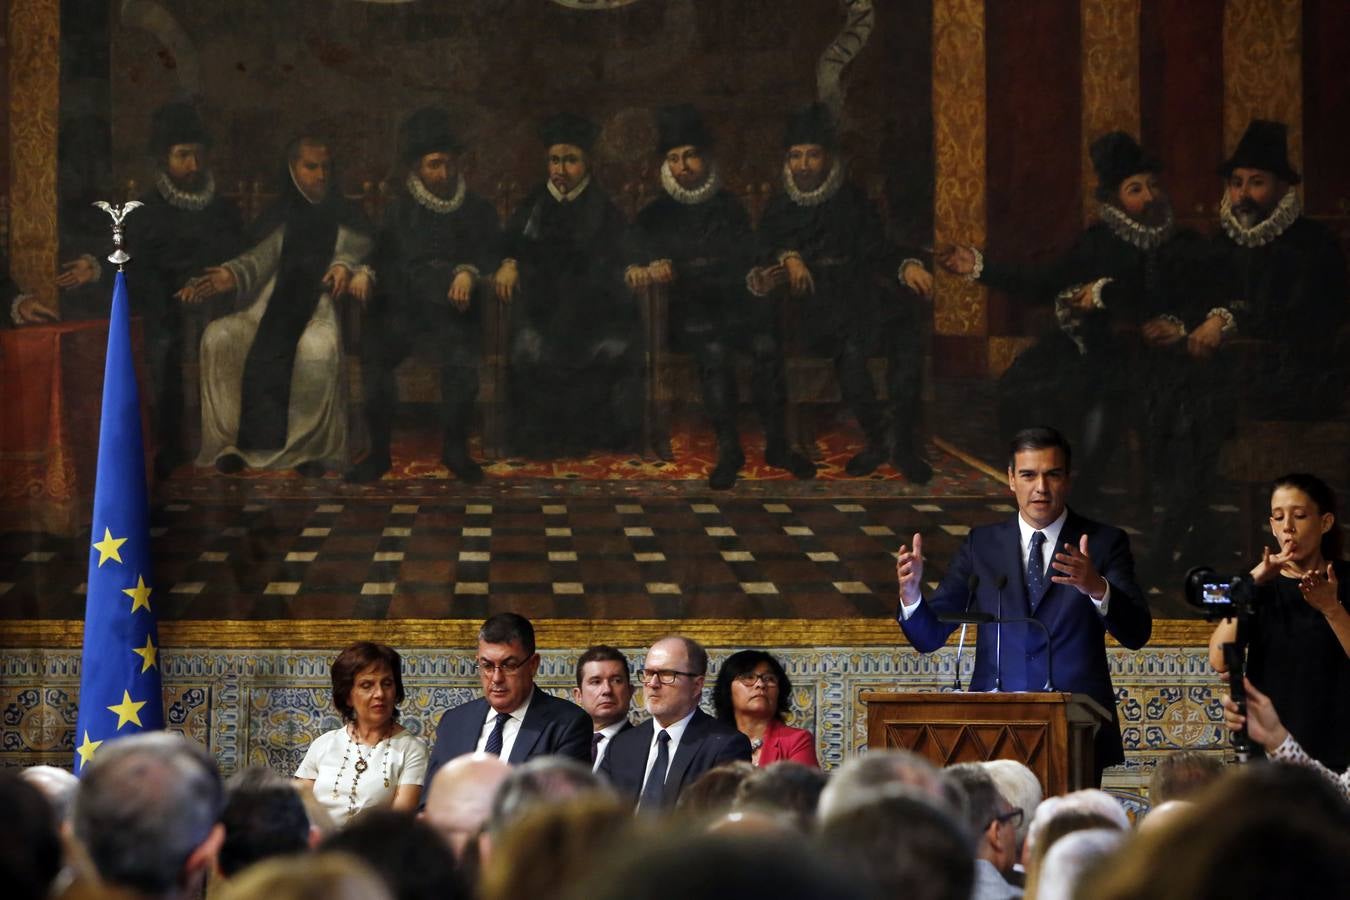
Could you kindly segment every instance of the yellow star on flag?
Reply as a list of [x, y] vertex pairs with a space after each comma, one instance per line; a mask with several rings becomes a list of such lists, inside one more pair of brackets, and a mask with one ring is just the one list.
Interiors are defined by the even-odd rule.
[[146, 672], [150, 668], [156, 666], [156, 661], [157, 649], [153, 643], [151, 636], [147, 634], [145, 647], [139, 648], [132, 648], [132, 651], [143, 658], [142, 673]]
[[100, 568], [110, 558], [117, 562], [122, 563], [119, 551], [122, 544], [126, 543], [127, 538], [114, 538], [109, 529], [105, 527], [105, 533], [102, 540], [91, 545], [101, 553], [98, 564]]
[[106, 707], [118, 715], [117, 731], [121, 729], [128, 721], [143, 727], [139, 715], [139, 711], [148, 701], [133, 702], [125, 689], [122, 703]]
[[137, 609], [143, 608], [150, 612], [149, 599], [152, 589], [144, 584], [143, 576], [139, 575], [136, 588], [123, 589], [122, 592], [133, 599], [133, 605], [130, 612], [134, 613]]
[[104, 741], [91, 741], [86, 729], [84, 739], [82, 744], [76, 748], [76, 752], [80, 755], [81, 768], [88, 764], [95, 752], [101, 745]]

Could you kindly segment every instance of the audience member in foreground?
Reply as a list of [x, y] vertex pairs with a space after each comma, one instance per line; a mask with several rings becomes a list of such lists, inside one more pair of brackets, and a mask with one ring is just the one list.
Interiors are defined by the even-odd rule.
[[22, 768], [19, 772], [20, 778], [38, 789], [50, 803], [56, 816], [58, 825], [63, 824], [69, 820], [80, 779], [68, 770], [48, 765], [38, 765]]
[[334, 661], [331, 668], [333, 702], [344, 723], [342, 727], [314, 739], [294, 776], [312, 792], [340, 825], [347, 825], [362, 810], [385, 806], [399, 810], [414, 810], [418, 806], [426, 773], [428, 754], [426, 744], [398, 723], [398, 705], [406, 699], [401, 676], [401, 657], [391, 646], [361, 640], [346, 648]]
[[490, 815], [493, 799], [499, 786], [511, 771], [509, 764], [497, 756], [484, 753], [471, 753], [456, 758], [440, 768], [430, 783], [421, 817], [440, 834], [462, 864], [469, 864], [466, 856], [476, 861], [478, 836]]
[[225, 878], [233, 877], [247, 867], [265, 858], [305, 851], [318, 842], [318, 829], [312, 829], [300, 794], [290, 781], [263, 769], [270, 778], [257, 778], [258, 783], [227, 783], [225, 805], [221, 820], [225, 830], [225, 839], [217, 858], [217, 872]]
[[1028, 895], [1038, 900], [1074, 900], [1085, 877], [1097, 866], [1108, 862], [1130, 839], [1129, 833], [1110, 828], [1089, 828], [1068, 834], [1053, 844], [1041, 859], [1035, 880], [1028, 884]]
[[226, 884], [216, 896], [216, 900], [256, 900], [261, 897], [270, 900], [396, 900], [374, 872], [360, 860], [344, 853], [322, 853], [316, 855], [273, 859], [257, 864]]
[[752, 761], [756, 766], [766, 766], [783, 758], [818, 767], [814, 736], [809, 731], [788, 726], [785, 719], [790, 710], [792, 687], [789, 677], [779, 662], [769, 653], [758, 650], [743, 650], [733, 654], [723, 663], [718, 675], [713, 698], [717, 718], [726, 724], [733, 725], [751, 741]]
[[1157, 763], [1150, 778], [1148, 800], [1154, 806], [1173, 800], [1190, 799], [1223, 774], [1222, 762], [1216, 757], [1195, 751], [1180, 751], [1167, 754]]
[[731, 811], [741, 786], [756, 770], [755, 766], [743, 759], [722, 764], [705, 772], [681, 792], [676, 806], [680, 813], [692, 818], [713, 818]]
[[1023, 810], [1013, 807], [998, 791], [992, 779], [979, 763], [968, 763], [948, 767], [943, 776], [958, 786], [967, 797], [966, 823], [975, 839], [975, 882], [971, 900], [1011, 900], [1022, 896], [1022, 890], [1006, 881], [1006, 873], [1011, 872], [1017, 858], [1016, 828], [1023, 818]]
[[760, 811], [787, 818], [800, 833], [807, 834], [812, 832], [820, 796], [827, 782], [828, 775], [816, 768], [783, 759], [765, 768], [758, 768], [739, 785], [733, 809], [737, 811]]
[[0, 884], [4, 885], [5, 894], [13, 900], [45, 900], [62, 866], [62, 852], [57, 818], [49, 802], [38, 788], [12, 772], [0, 772], [0, 804], [6, 812], [0, 823]]
[[563, 802], [534, 806], [509, 825], [494, 847], [491, 860], [483, 871], [479, 889], [480, 900], [516, 900], [555, 896], [567, 887], [578, 883], [613, 855], [615, 848], [634, 845], [644, 834], [641, 823], [635, 826], [630, 807], [616, 798], [598, 793], [579, 795]]
[[653, 718], [614, 738], [600, 769], [621, 793], [630, 796], [646, 811], [674, 806], [682, 790], [704, 772], [724, 762], [739, 759], [748, 761], [751, 755], [750, 742], [743, 734], [700, 711], [699, 704], [707, 670], [707, 653], [698, 642], [675, 634], [657, 641], [648, 651], [640, 678], [644, 689], [646, 706]]
[[936, 802], [946, 804], [953, 814], [964, 817], [965, 799], [963, 793], [942, 779], [940, 770], [927, 760], [912, 752], [901, 750], [873, 751], [850, 759], [832, 775], [820, 796], [817, 817], [821, 823], [877, 798], [879, 788], [893, 784], [906, 786]]
[[361, 815], [357, 820], [321, 845], [322, 851], [346, 853], [361, 860], [377, 873], [395, 900], [455, 900], [472, 897], [471, 889], [461, 881], [454, 855], [432, 828], [409, 813], [390, 810], [371, 810]]
[[1023, 814], [1015, 829], [1015, 839], [1017, 850], [1017, 860], [1012, 870], [1004, 875], [1009, 882], [1022, 887], [1025, 881], [1025, 843], [1030, 824], [1043, 797], [1043, 788], [1037, 776], [1024, 764], [1012, 760], [1000, 759], [987, 761], [981, 764], [993, 780], [998, 791], [1013, 806], [1021, 809]]
[[1249, 680], [1244, 679], [1246, 691], [1246, 715], [1242, 714], [1238, 705], [1227, 695], [1223, 696], [1225, 722], [1229, 730], [1236, 732], [1246, 726], [1250, 738], [1266, 750], [1272, 760], [1307, 767], [1318, 772], [1338, 787], [1343, 797], [1350, 801], [1350, 768], [1341, 773], [1334, 772], [1309, 756], [1282, 723], [1270, 698], [1256, 689]]
[[163, 898], [196, 897], [225, 837], [220, 820], [224, 802], [222, 783], [214, 761], [201, 747], [172, 732], [148, 732], [106, 743], [83, 771], [74, 811], [74, 830], [104, 886], [147, 897]]

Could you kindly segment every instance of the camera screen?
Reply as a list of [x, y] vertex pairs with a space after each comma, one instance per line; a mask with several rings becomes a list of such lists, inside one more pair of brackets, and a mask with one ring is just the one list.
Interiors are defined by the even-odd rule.
[[1202, 603], [1217, 605], [1230, 603], [1230, 582], [1210, 582], [1202, 584]]

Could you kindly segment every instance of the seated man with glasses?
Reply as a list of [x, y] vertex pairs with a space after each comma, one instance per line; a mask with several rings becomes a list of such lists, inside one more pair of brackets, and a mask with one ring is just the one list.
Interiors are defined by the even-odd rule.
[[460, 755], [477, 751], [495, 755], [515, 765], [545, 755], [563, 755], [584, 763], [590, 762], [591, 718], [578, 706], [537, 689], [534, 680], [540, 661], [535, 649], [534, 629], [528, 619], [510, 612], [493, 615], [484, 622], [478, 634], [477, 667], [485, 696], [448, 710], [439, 722], [426, 780], [430, 784], [438, 767]]
[[971, 894], [972, 900], [1009, 900], [1022, 897], [1024, 891], [1007, 881], [1018, 859], [1017, 829], [1023, 818], [1023, 810], [1012, 806], [999, 791], [992, 778], [980, 763], [964, 763], [943, 769], [943, 777], [962, 791], [966, 798], [967, 823], [976, 839], [976, 879]]
[[657, 641], [647, 652], [643, 668], [636, 673], [651, 719], [614, 737], [599, 769], [619, 791], [635, 800], [641, 810], [652, 811], [674, 806], [681, 790], [708, 770], [735, 760], [750, 761], [752, 751], [748, 737], [698, 709], [707, 670], [707, 652], [697, 641], [674, 634]]

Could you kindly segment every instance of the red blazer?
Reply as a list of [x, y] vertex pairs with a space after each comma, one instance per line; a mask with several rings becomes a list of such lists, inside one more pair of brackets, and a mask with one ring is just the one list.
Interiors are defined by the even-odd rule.
[[782, 760], [790, 760], [819, 769], [814, 736], [810, 731], [789, 727], [776, 718], [771, 720], [766, 730], [757, 765], [763, 767]]

